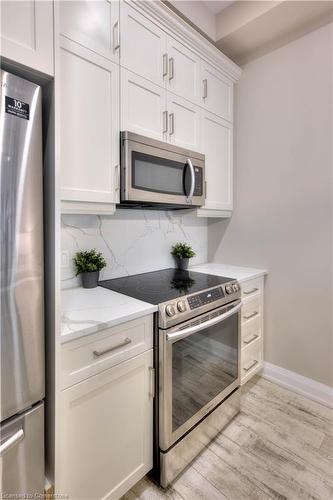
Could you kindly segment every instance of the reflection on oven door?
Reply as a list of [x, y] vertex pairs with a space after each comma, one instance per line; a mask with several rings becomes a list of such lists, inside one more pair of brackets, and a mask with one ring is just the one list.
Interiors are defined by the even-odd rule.
[[172, 431], [173, 433], [236, 380], [238, 376], [238, 345], [237, 326], [238, 316], [234, 315], [221, 323], [196, 333], [171, 345], [172, 353]]

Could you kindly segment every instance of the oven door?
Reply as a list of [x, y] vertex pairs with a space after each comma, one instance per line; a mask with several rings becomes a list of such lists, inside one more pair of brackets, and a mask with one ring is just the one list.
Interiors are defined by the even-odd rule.
[[159, 411], [159, 435], [160, 449], [165, 451], [212, 410], [235, 389], [240, 385], [240, 311], [242, 304], [240, 299], [232, 303], [214, 310], [168, 330], [159, 330], [159, 358], [160, 388]]
[[205, 200], [204, 165], [204, 160], [192, 156], [191, 152], [170, 146], [164, 144], [159, 147], [160, 142], [146, 139], [144, 143], [126, 139], [122, 141], [121, 160], [121, 203], [157, 204], [187, 206], [202, 206]]

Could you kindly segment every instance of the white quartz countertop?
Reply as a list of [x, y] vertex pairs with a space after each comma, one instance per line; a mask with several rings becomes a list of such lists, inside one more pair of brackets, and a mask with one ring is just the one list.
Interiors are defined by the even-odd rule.
[[86, 289], [78, 287], [62, 290], [61, 296], [62, 304], [61, 339], [62, 343], [64, 343], [109, 327], [153, 313], [157, 310], [157, 306], [141, 301], [119, 293], [100, 287], [92, 289]]
[[190, 267], [194, 271], [221, 276], [228, 277], [236, 279], [241, 282], [256, 278], [267, 274], [267, 270], [244, 267], [242, 267], [231, 265], [227, 265], [216, 263], [207, 263]]

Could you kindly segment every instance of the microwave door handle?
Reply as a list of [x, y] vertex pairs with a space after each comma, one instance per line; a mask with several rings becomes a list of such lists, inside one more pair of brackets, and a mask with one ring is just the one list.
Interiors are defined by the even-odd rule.
[[198, 325], [181, 330], [179, 330], [173, 333], [167, 334], [167, 341], [172, 342], [178, 341], [183, 339], [195, 333], [204, 329], [215, 325], [223, 321], [229, 317], [236, 313], [241, 309], [242, 305], [243, 305], [241, 300], [239, 303], [225, 313], [217, 317], [211, 319], [205, 322]]
[[186, 161], [186, 164], [189, 166], [191, 175], [191, 185], [189, 193], [187, 196], [188, 203], [189, 202], [190, 202], [193, 196], [195, 187], [195, 173], [194, 168], [192, 162], [190, 158], [189, 157]]

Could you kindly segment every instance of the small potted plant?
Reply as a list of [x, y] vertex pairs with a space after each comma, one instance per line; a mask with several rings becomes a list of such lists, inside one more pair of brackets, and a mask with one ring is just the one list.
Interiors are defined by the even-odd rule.
[[177, 267], [179, 269], [184, 270], [188, 268], [189, 263], [189, 259], [195, 256], [196, 255], [194, 251], [190, 245], [186, 243], [176, 243], [172, 248], [171, 253], [174, 257], [176, 261]]
[[97, 287], [99, 278], [99, 274], [100, 270], [106, 267], [106, 261], [101, 253], [94, 249], [87, 251], [81, 251], [76, 253], [73, 259], [76, 270], [76, 276], [80, 274], [83, 288], [93, 288]]

